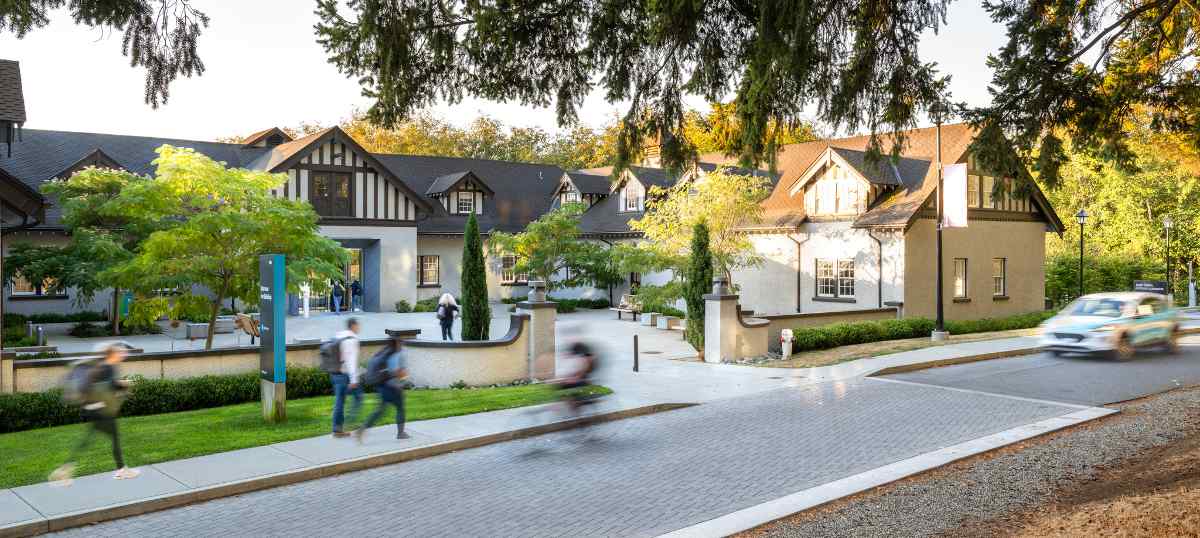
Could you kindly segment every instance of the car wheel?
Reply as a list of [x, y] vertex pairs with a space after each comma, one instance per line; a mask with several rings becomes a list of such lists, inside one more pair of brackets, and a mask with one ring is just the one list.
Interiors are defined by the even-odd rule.
[[1060, 350], [1049, 350], [1048, 353], [1051, 357], [1053, 357], [1057, 358], [1062, 356], [1063, 352]]
[[1114, 358], [1119, 361], [1127, 361], [1133, 359], [1137, 351], [1126, 336], [1122, 336], [1118, 341], [1112, 353]]
[[1180, 350], [1179, 341], [1180, 336], [1178, 328], [1174, 328], [1164, 346], [1167, 352], [1171, 354], [1178, 354]]

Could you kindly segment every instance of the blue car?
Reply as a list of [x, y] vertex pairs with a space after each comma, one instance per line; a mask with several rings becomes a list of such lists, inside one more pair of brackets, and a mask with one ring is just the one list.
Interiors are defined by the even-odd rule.
[[1179, 321], [1176, 311], [1170, 307], [1164, 295], [1140, 292], [1117, 292], [1086, 295], [1071, 303], [1058, 314], [1042, 324], [1041, 344], [1050, 354], [1079, 353], [1093, 355], [1107, 355], [1119, 360], [1129, 360], [1141, 349], [1155, 347], [1165, 348], [1172, 352], [1177, 350], [1179, 334]]

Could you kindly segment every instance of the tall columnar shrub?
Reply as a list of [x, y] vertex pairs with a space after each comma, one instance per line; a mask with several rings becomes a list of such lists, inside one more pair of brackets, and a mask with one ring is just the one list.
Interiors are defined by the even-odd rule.
[[684, 297], [687, 308], [687, 326], [686, 333], [687, 341], [698, 350], [702, 350], [704, 345], [704, 318], [705, 304], [703, 296], [711, 290], [713, 277], [713, 262], [709, 246], [709, 235], [707, 227], [704, 223], [698, 223], [694, 227], [689, 259], [684, 286]]
[[489, 340], [490, 312], [482, 244], [475, 215], [470, 215], [465, 230], [461, 283], [462, 297], [462, 321], [461, 332], [463, 340]]

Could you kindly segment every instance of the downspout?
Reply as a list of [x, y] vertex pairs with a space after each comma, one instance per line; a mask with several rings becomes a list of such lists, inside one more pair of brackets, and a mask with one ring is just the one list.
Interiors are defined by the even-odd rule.
[[785, 235], [796, 244], [797, 263], [796, 280], [797, 291], [796, 292], [796, 312], [801, 314], [803, 301], [802, 286], [802, 267], [802, 245], [811, 238], [806, 235], [803, 240], [799, 240], [792, 234]]
[[883, 268], [883, 251], [881, 239], [874, 236], [870, 229], [866, 229], [866, 232], [869, 237], [877, 243], [878, 251], [878, 271], [877, 294], [877, 308], [881, 309], [883, 305], [882, 296]]

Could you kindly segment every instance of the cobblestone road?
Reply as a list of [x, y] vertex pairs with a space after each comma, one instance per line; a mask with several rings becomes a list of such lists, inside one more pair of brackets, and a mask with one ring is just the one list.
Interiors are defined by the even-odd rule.
[[781, 390], [597, 426], [589, 433], [597, 440], [580, 444], [577, 432], [566, 432], [353, 473], [67, 531], [67, 536], [294, 536], [324, 534], [434, 536], [649, 536], [666, 532], [915, 455], [1024, 424], [1075, 411], [1061, 406], [927, 387], [864, 379]]

